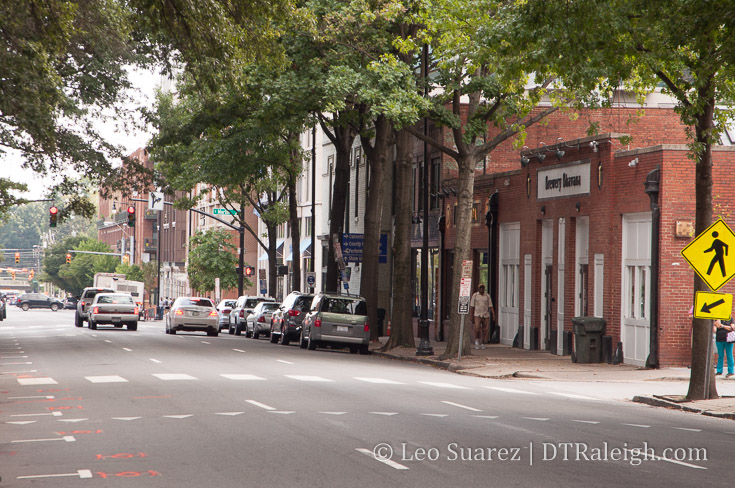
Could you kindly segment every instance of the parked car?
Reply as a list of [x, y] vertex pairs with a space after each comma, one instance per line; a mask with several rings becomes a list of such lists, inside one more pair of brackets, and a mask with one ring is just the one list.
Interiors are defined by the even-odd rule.
[[322, 292], [317, 294], [312, 303], [311, 309], [304, 319], [300, 339], [300, 347], [313, 350], [318, 346], [329, 345], [343, 347], [349, 347], [350, 353], [368, 354], [369, 348], [370, 332], [365, 299], [358, 296], [342, 295]]
[[103, 324], [111, 324], [120, 329], [124, 324], [130, 332], [137, 330], [139, 314], [139, 307], [131, 295], [119, 293], [98, 293], [95, 296], [89, 308], [88, 317], [89, 329], [96, 330], [98, 325]]
[[82, 327], [84, 322], [88, 320], [88, 310], [95, 296], [99, 293], [114, 293], [114, 290], [108, 288], [92, 287], [88, 287], [83, 289], [82, 293], [77, 303], [77, 306], [75, 314], [75, 327]]
[[232, 299], [222, 299], [216, 308], [220, 314], [218, 329], [220, 333], [225, 327], [229, 327], [229, 316], [237, 301], [238, 300]]
[[206, 332], [208, 336], [217, 336], [219, 332], [219, 313], [210, 299], [197, 297], [179, 297], [174, 302], [169, 312], [166, 316], [165, 330], [167, 334], [176, 334], [177, 331], [201, 331]]
[[63, 308], [63, 302], [55, 298], [38, 293], [27, 293], [18, 297], [16, 304], [23, 310], [26, 311], [32, 308], [48, 308], [55, 312], [56, 311]]
[[7, 299], [5, 295], [3, 294], [4, 295], [0, 295], [0, 320], [4, 320], [7, 316], [7, 305], [6, 301]]
[[253, 309], [253, 313], [248, 316], [246, 320], [246, 337], [251, 337], [257, 340], [261, 334], [270, 335], [270, 325], [273, 312], [279, 308], [280, 304], [276, 302], [261, 302]]
[[229, 334], [241, 335], [242, 331], [245, 330], [246, 319], [250, 315], [257, 304], [261, 302], [268, 301], [272, 302], [275, 300], [270, 297], [246, 296], [242, 296], [238, 298], [235, 306], [229, 316]]
[[290, 341], [299, 339], [301, 332], [301, 328], [305, 315], [309, 311], [314, 295], [294, 291], [288, 295], [282, 304], [273, 313], [271, 321], [270, 338], [271, 343], [279, 342], [284, 345], [288, 345]]
[[64, 309], [72, 309], [72, 310], [76, 309], [77, 303], [78, 303], [78, 299], [74, 297], [67, 297], [64, 301]]

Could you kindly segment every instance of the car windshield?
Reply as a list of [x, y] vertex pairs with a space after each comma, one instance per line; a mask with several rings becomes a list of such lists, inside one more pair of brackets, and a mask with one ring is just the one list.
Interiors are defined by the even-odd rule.
[[265, 300], [261, 298], [254, 298], [252, 299], [247, 299], [245, 303], [244, 308], [254, 308], [259, 303], [263, 302]]
[[213, 308], [213, 304], [212, 304], [211, 300], [204, 298], [179, 298], [174, 306], [181, 307], [191, 306], [202, 307], [206, 307]]
[[271, 311], [276, 310], [279, 306], [279, 304], [275, 302], [267, 302], [262, 305], [262, 310], [265, 311]]
[[110, 289], [90, 289], [92, 290], [88, 290], [86, 294], [86, 298], [93, 298], [99, 293], [108, 293], [114, 291]]
[[362, 316], [367, 315], [366, 304], [363, 300], [344, 298], [325, 298], [322, 307], [322, 311], [326, 312]]
[[303, 296], [298, 298], [294, 304], [293, 309], [299, 311], [308, 312], [311, 306], [313, 300], [313, 296]]
[[228, 307], [231, 308], [235, 307], [236, 303], [236, 301], [234, 300], [224, 300], [219, 304], [219, 308], [224, 308]]
[[97, 303], [106, 304], [134, 304], [132, 297], [127, 295], [106, 295], [98, 297]]

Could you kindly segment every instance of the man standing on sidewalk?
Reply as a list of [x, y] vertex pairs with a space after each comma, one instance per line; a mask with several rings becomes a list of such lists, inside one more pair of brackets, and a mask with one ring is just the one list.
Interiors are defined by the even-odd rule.
[[470, 301], [471, 315], [474, 325], [475, 349], [485, 349], [484, 339], [487, 335], [488, 329], [488, 323], [491, 313], [493, 321], [495, 321], [495, 313], [491, 299], [489, 295], [485, 293], [485, 286], [480, 284], [477, 291], [472, 296]]

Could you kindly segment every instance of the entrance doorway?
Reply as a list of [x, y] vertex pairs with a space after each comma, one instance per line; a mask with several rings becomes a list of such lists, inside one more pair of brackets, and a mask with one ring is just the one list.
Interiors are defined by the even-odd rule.
[[627, 215], [623, 216], [622, 254], [623, 258], [622, 275], [622, 321], [622, 336], [624, 361], [629, 364], [644, 366], [650, 347], [650, 274], [651, 260], [650, 256], [651, 244], [651, 213]]

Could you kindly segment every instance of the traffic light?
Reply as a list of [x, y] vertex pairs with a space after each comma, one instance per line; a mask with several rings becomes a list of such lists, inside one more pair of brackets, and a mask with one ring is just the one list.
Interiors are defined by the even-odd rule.
[[131, 205], [127, 207], [128, 217], [128, 221], [127, 219], [128, 226], [133, 227], [135, 226], [135, 206]]
[[34, 270], [30, 270], [29, 275], [29, 280], [33, 280], [34, 276]]
[[12, 276], [12, 279], [15, 280], [16, 278], [16, 272], [14, 271], [11, 272]]
[[58, 208], [55, 206], [53, 206], [49, 208], [49, 226], [51, 227], [55, 227], [57, 226], [58, 214]]
[[251, 266], [246, 266], [244, 269], [245, 274], [247, 277], [251, 277], [254, 276], [255, 272], [255, 268]]
[[70, 253], [67, 253], [66, 256], [66, 264], [70, 264], [71, 262], [71, 257], [72, 257]]
[[18, 264], [20, 259], [20, 254], [21, 253], [17, 252], [15, 254], [15, 263]]

